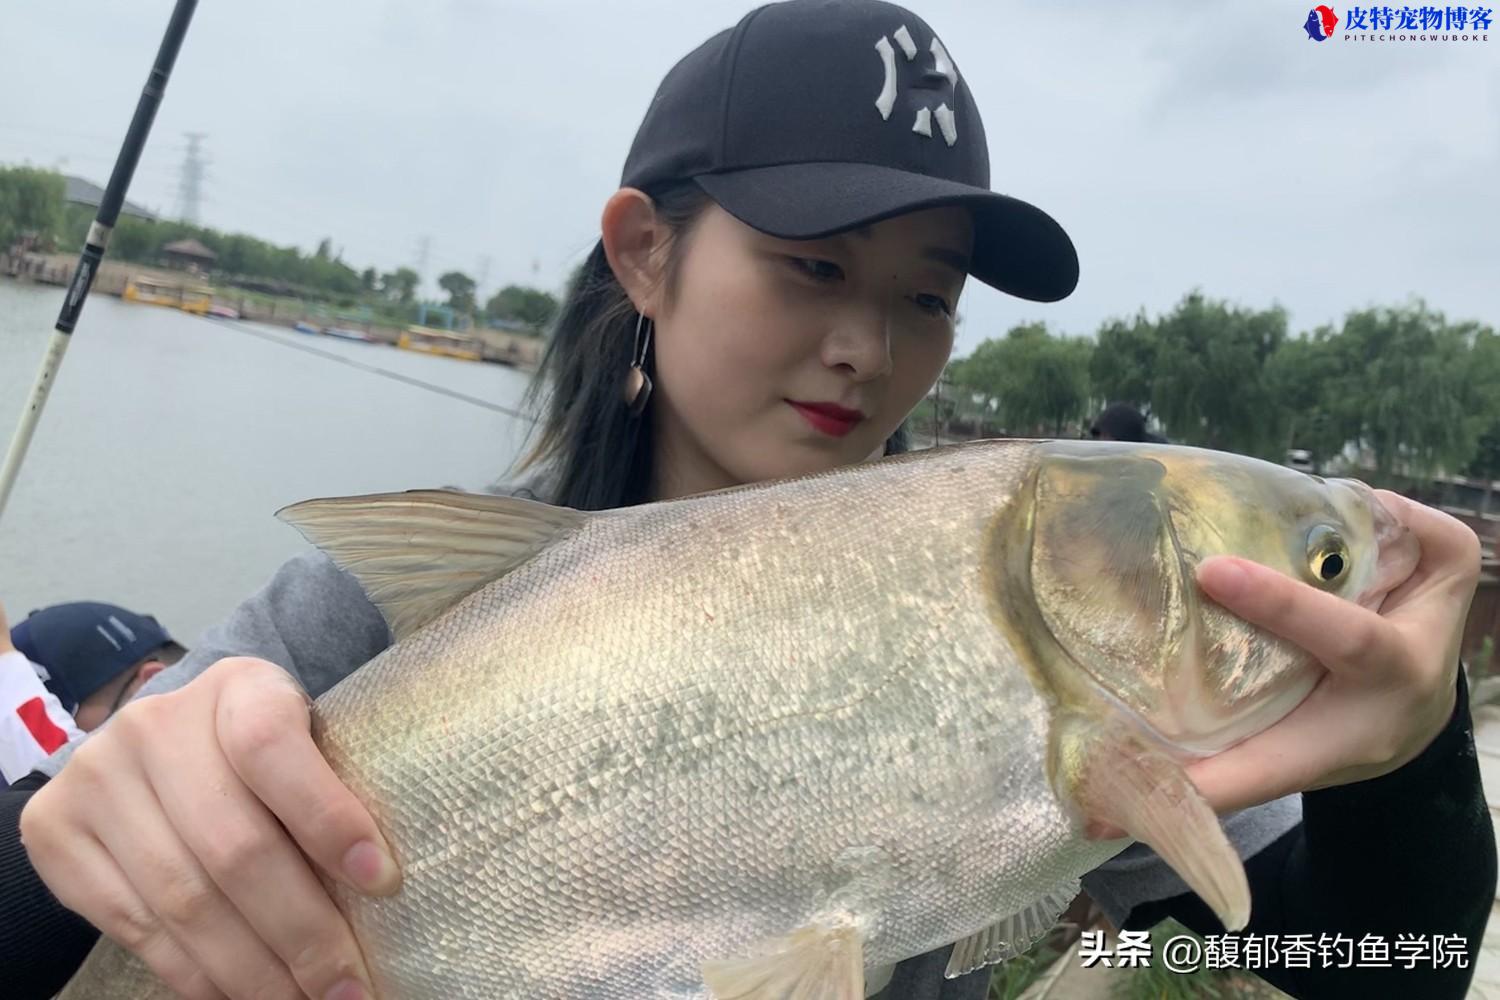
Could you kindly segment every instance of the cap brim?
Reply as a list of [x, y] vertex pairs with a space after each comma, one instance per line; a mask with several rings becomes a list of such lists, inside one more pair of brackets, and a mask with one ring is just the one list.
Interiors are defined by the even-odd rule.
[[959, 204], [974, 213], [975, 241], [970, 271], [977, 280], [1019, 298], [1042, 302], [1058, 301], [1073, 292], [1079, 280], [1079, 263], [1073, 243], [1061, 226], [1045, 212], [1019, 199], [948, 180], [877, 165], [841, 162], [823, 162], [778, 165], [694, 177], [695, 182], [722, 208], [752, 228], [781, 239], [812, 240], [916, 210]]

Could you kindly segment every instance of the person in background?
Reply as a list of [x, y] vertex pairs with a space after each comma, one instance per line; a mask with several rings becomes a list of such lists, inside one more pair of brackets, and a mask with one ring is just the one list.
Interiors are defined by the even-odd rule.
[[1091, 438], [1103, 440], [1137, 442], [1166, 443], [1164, 438], [1147, 430], [1145, 419], [1138, 409], [1127, 403], [1117, 402], [1108, 405], [1095, 420], [1089, 431]]
[[83, 735], [72, 716], [64, 709], [56, 695], [44, 685], [45, 668], [33, 663], [14, 646], [4, 608], [0, 604], [0, 789], [5, 788], [29, 772], [36, 763], [67, 743], [82, 739]]
[[145, 683], [168, 666], [179, 661], [187, 652], [155, 619], [112, 604], [96, 602], [70, 602], [37, 610], [10, 629], [0, 607], [0, 736], [0, 775], [7, 786], [31, 771], [34, 765], [64, 745], [99, 727]]

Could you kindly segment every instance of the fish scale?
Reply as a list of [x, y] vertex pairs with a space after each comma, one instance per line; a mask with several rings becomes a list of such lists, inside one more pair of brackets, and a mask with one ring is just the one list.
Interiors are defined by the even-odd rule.
[[[1126, 842], [1084, 839], [1049, 770], [1055, 716], [1072, 695], [1050, 689], [1036, 655], [1011, 643], [995, 608], [1035, 596], [996, 590], [994, 541], [1005, 519], [1046, 517], [1024, 509], [1048, 457], [1137, 455], [1092, 445], [992, 444], [943, 449], [794, 480], [596, 514], [562, 512], [529, 543], [524, 530], [542, 504], [423, 492], [300, 504], [287, 519], [358, 575], [396, 626], [397, 642], [317, 700], [315, 738], [334, 771], [372, 811], [404, 872], [399, 894], [373, 899], [333, 885], [383, 998], [417, 1000], [517, 997], [569, 1000], [709, 1000], [704, 963], [756, 960], [767, 945], [811, 927], [824, 959], [853, 936], [859, 966], [872, 971], [967, 938], [1014, 914], [1047, 927], [1058, 915], [1027, 912], [1118, 852]], [[440, 525], [462, 513], [522, 538], [523, 559], [505, 548], [497, 578], [465, 593], [444, 579]], [[157, 1000], [169, 995], [143, 968], [103, 941], [63, 995], [66, 1000]], [[349, 554], [378, 550], [383, 525], [404, 541], [379, 570]], [[1071, 605], [1046, 609], [1055, 617], [1087, 611]], [[791, 945], [789, 969], [809, 953]]]

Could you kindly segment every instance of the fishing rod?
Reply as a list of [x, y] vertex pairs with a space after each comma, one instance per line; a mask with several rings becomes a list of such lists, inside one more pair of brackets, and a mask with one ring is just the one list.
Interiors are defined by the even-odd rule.
[[460, 392], [375, 365], [370, 364], [301, 343], [294, 342], [274, 333], [258, 330], [246, 323], [230, 320], [224, 322], [224, 326], [256, 337], [279, 346], [298, 350], [366, 372], [407, 384], [424, 390], [452, 398], [518, 419], [527, 419], [528, 415], [524, 411]]
[[40, 416], [104, 254], [185, 35], [198, 0], [177, 0], [154, 64], [146, 82], [94, 220], [89, 229], [42, 364], [0, 472], [0, 513], [2, 515]]

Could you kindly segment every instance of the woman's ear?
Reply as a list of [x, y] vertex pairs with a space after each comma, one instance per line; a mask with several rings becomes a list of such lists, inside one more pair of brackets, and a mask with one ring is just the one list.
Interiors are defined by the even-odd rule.
[[653, 200], [639, 189], [622, 188], [609, 199], [603, 211], [601, 222], [602, 241], [609, 265], [637, 311], [648, 316], [655, 314], [663, 276], [662, 269], [666, 256], [664, 250], [671, 233], [658, 217]]

